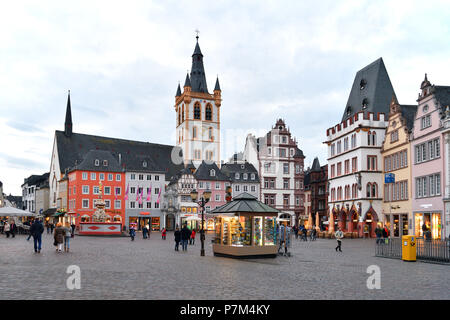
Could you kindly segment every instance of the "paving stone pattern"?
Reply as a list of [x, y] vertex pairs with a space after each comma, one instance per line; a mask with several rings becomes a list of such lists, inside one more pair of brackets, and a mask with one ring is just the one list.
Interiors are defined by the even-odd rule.
[[[213, 256], [211, 243], [212, 235], [208, 234], [205, 244], [206, 256], [200, 258], [200, 242], [197, 238], [195, 245], [190, 245], [187, 252], [174, 251], [173, 233], [168, 232], [167, 240], [161, 240], [160, 233], [152, 232], [150, 240], [143, 240], [140, 233], [133, 243], [128, 237], [94, 237], [76, 236], [71, 242], [71, 251], [67, 253], [56, 253], [51, 234], [44, 233], [42, 254], [34, 254], [32, 239], [26, 242], [26, 236], [18, 235], [12, 239], [0, 234], [0, 299], [193, 299], [197, 300], [210, 299], [365, 299], [450, 299], [450, 266], [418, 262], [404, 262], [400, 260], [374, 257], [374, 239], [355, 239], [343, 240], [343, 253], [335, 252], [336, 241], [328, 239], [319, 239], [313, 242], [293, 241], [291, 249], [292, 257], [280, 256], [274, 259], [252, 259], [240, 260]], [[78, 265], [81, 270], [81, 290], [69, 290], [65, 283], [69, 276], [66, 272], [68, 265]], [[378, 265], [381, 271], [381, 289], [369, 290], [366, 285], [369, 275], [366, 268], [371, 265]]]

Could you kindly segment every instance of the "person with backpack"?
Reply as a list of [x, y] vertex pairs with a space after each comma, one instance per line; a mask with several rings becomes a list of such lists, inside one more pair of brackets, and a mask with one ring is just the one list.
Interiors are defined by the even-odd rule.
[[135, 231], [135, 227], [136, 226], [132, 225], [131, 224], [129, 232], [131, 239], [131, 241], [135, 241], [134, 240], [136, 234]]
[[376, 244], [378, 244], [382, 243], [381, 237], [383, 236], [383, 230], [379, 224], [375, 230], [376, 238], [377, 236]]
[[34, 242], [34, 249], [35, 253], [40, 253], [42, 244], [42, 234], [44, 231], [44, 227], [40, 221], [39, 219], [36, 219], [30, 228], [30, 234], [33, 238]]
[[183, 251], [187, 251], [187, 245], [191, 234], [189, 229], [188, 229], [186, 224], [185, 224], [182, 229], [181, 232], [181, 237], [182, 249]]

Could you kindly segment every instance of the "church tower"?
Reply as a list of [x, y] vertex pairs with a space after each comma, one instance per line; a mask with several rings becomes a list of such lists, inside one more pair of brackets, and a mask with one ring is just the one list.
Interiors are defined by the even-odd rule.
[[192, 162], [197, 168], [204, 161], [211, 163], [214, 162], [220, 167], [220, 118], [221, 92], [218, 77], [212, 95], [208, 91], [203, 61], [203, 55], [200, 49], [197, 34], [197, 40], [192, 59], [192, 63], [191, 72], [187, 74], [182, 92], [179, 83], [175, 98], [176, 126], [176, 145], [182, 149], [185, 164]]

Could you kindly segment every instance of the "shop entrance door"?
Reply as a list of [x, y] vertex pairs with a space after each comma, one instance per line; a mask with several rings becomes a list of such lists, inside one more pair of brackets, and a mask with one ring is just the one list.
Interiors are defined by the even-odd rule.
[[401, 223], [402, 235], [408, 235], [408, 230], [409, 226], [408, 221], [408, 215], [406, 214], [402, 214], [401, 217]]
[[175, 227], [175, 218], [173, 214], [168, 214], [166, 217], [166, 230], [169, 231], [174, 231]]
[[393, 215], [393, 237], [399, 237], [399, 215]]
[[138, 231], [142, 231], [144, 227], [145, 226], [149, 225], [150, 222], [150, 218], [147, 218], [139, 217], [138, 230]]

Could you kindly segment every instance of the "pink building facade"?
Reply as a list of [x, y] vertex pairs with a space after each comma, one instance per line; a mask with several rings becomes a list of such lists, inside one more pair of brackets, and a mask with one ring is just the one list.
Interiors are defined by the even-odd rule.
[[426, 76], [421, 85], [421, 92], [419, 95], [417, 112], [415, 118], [413, 132], [413, 138], [411, 143], [410, 162], [412, 165], [412, 207], [413, 219], [409, 222], [413, 227], [413, 234], [419, 237], [425, 236], [428, 230], [433, 239], [440, 239], [444, 238], [442, 225], [444, 220], [444, 204], [443, 199], [444, 193], [443, 182], [445, 176], [444, 167], [444, 147], [441, 129], [441, 121], [443, 114], [443, 109], [436, 93], [437, 86], [431, 85]]

